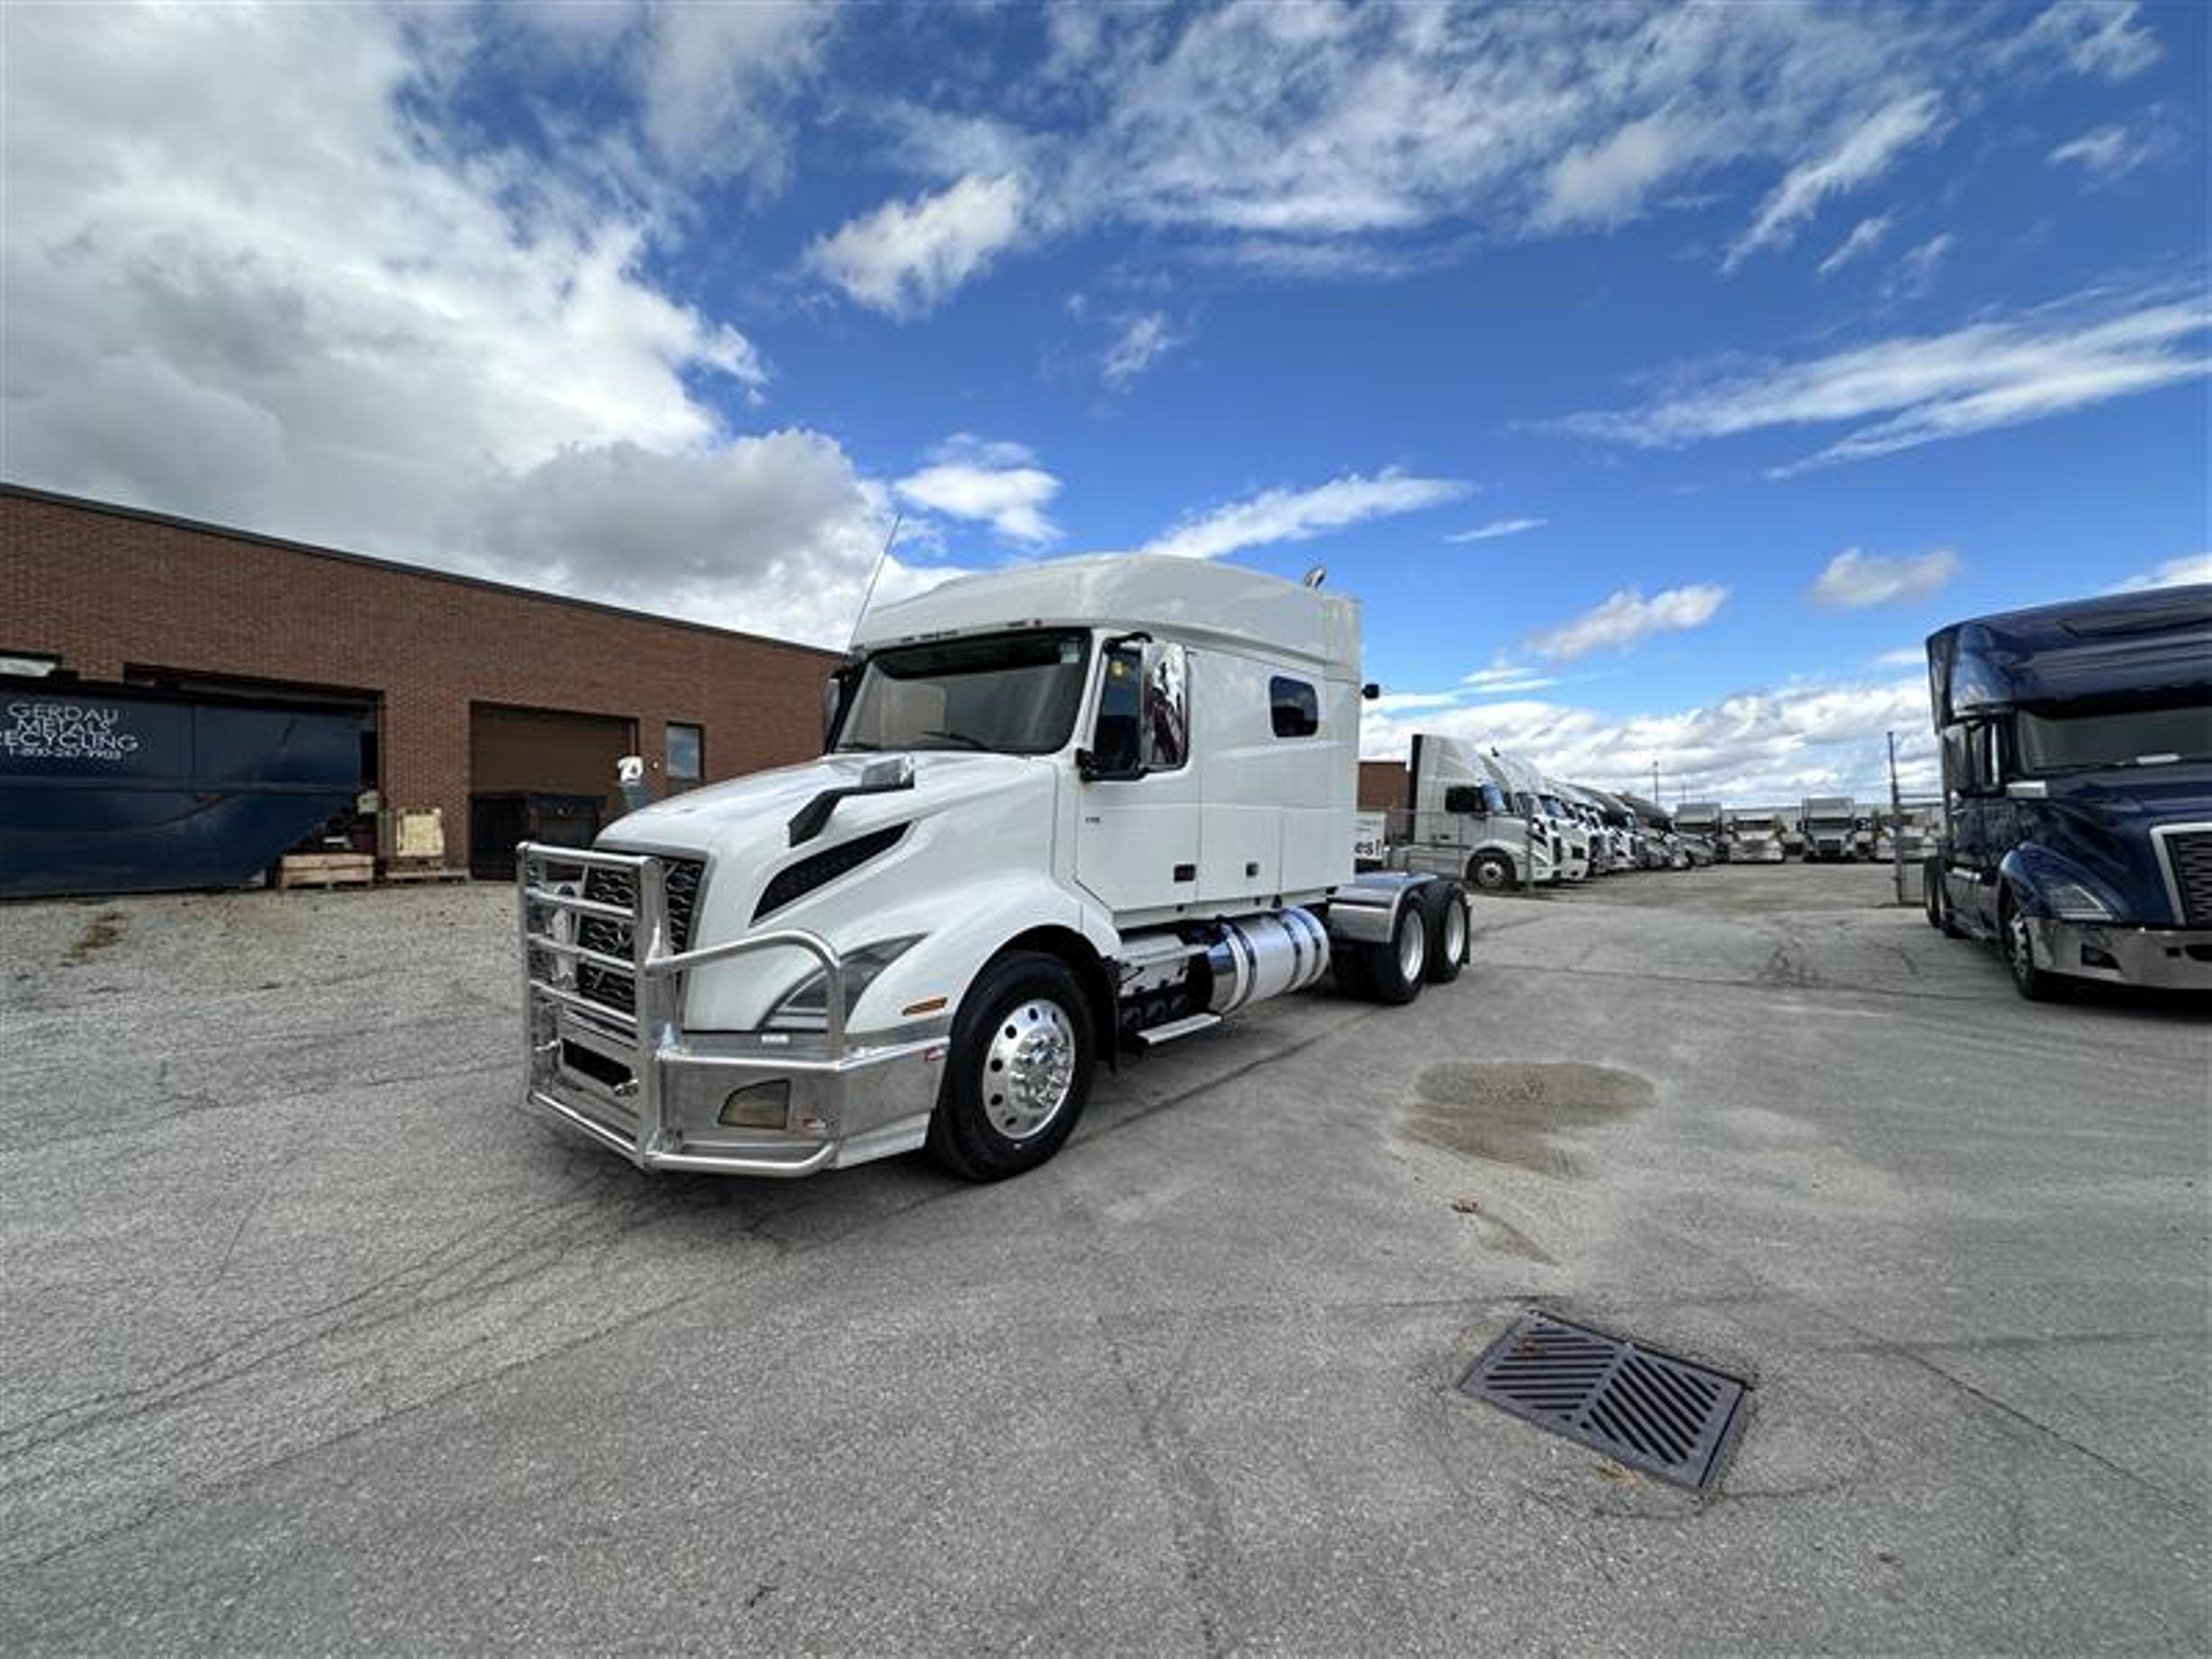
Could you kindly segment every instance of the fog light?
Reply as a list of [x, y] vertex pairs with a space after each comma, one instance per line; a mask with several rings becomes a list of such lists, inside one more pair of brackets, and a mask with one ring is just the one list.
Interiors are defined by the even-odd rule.
[[2107, 951], [2085, 944], [2081, 946], [2080, 956], [2083, 966], [2114, 972], [2118, 972], [2118, 963]]
[[787, 1079], [750, 1085], [729, 1094], [718, 1116], [718, 1122], [727, 1127], [781, 1130], [786, 1125], [789, 1110], [790, 1085]]

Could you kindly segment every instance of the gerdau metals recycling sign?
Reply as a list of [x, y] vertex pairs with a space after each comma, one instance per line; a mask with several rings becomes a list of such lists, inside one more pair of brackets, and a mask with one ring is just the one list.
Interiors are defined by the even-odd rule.
[[118, 707], [18, 698], [6, 704], [6, 725], [0, 727], [0, 752], [16, 759], [120, 762], [138, 750], [141, 740], [130, 730], [127, 712]]

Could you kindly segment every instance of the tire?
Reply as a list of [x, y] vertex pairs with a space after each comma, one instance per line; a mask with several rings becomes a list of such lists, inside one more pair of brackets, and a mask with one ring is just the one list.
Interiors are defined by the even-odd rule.
[[1483, 891], [1498, 892], [1513, 890], [1519, 884], [1512, 860], [1504, 853], [1486, 852], [1477, 854], [1470, 862], [1467, 877], [1471, 885]]
[[1369, 1000], [1388, 1006], [1403, 1006], [1415, 1000], [1423, 988], [1428, 954], [1428, 929], [1422, 903], [1417, 895], [1401, 905], [1389, 941], [1360, 947], [1364, 959], [1363, 970]]
[[1471, 930], [1464, 893], [1456, 882], [1437, 880], [1416, 891], [1425, 906], [1429, 939], [1425, 978], [1431, 984], [1445, 984], [1455, 981], [1462, 972]]
[[1051, 1159], [1071, 1134], [1087, 1103], [1096, 1061], [1096, 1036], [1088, 1000], [1073, 972], [1060, 958], [1041, 953], [1016, 952], [989, 963], [963, 1000], [954, 1024], [945, 1074], [926, 1143], [933, 1159], [954, 1175], [975, 1181], [994, 1181], [1023, 1173]]
[[1362, 1000], [1369, 1000], [1372, 994], [1367, 974], [1367, 947], [1348, 942], [1332, 941], [1331, 969], [1339, 994], [1347, 998]]
[[1997, 934], [1999, 949], [2015, 990], [2025, 1000], [2038, 1002], [2062, 1000], [2064, 988], [2060, 976], [2034, 965], [2026, 913], [2008, 885], [2000, 898]]
[[1963, 939], [1967, 936], [1953, 913], [1948, 901], [1942, 860], [1929, 860], [1923, 867], [1923, 903], [1929, 922], [1947, 938]]

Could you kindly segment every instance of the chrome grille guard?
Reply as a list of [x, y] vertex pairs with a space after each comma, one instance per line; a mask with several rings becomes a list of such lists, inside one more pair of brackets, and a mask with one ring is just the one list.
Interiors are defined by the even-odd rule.
[[[517, 848], [517, 904], [523, 981], [526, 1079], [530, 1099], [641, 1165], [729, 1169], [732, 1161], [720, 1158], [690, 1158], [671, 1146], [660, 1060], [682, 1045], [681, 976], [689, 970], [768, 949], [797, 949], [820, 962], [825, 978], [825, 1026], [819, 1046], [763, 1060], [726, 1060], [716, 1062], [738, 1071], [767, 1063], [781, 1071], [843, 1072], [854, 1061], [847, 1048], [844, 969], [839, 953], [815, 933], [787, 927], [703, 948], [678, 951], [671, 935], [664, 862], [659, 857], [524, 842]], [[560, 1009], [586, 1022], [599, 1042], [627, 1050], [636, 1118], [635, 1134], [628, 1139], [561, 1098], [554, 1085], [561, 1053]], [[573, 984], [578, 963], [631, 976], [631, 1011], [584, 997]], [[632, 950], [628, 958], [591, 949], [574, 939], [573, 917], [594, 917], [629, 925]], [[581, 896], [581, 872], [595, 867], [623, 871], [631, 876], [634, 902], [631, 908]]]

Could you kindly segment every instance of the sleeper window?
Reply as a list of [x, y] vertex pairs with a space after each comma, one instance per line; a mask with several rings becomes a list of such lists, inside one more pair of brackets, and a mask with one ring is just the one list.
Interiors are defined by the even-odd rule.
[[1318, 696], [1313, 684], [1277, 675], [1270, 679], [1270, 691], [1273, 731], [1278, 738], [1303, 738], [1316, 733], [1320, 721]]

